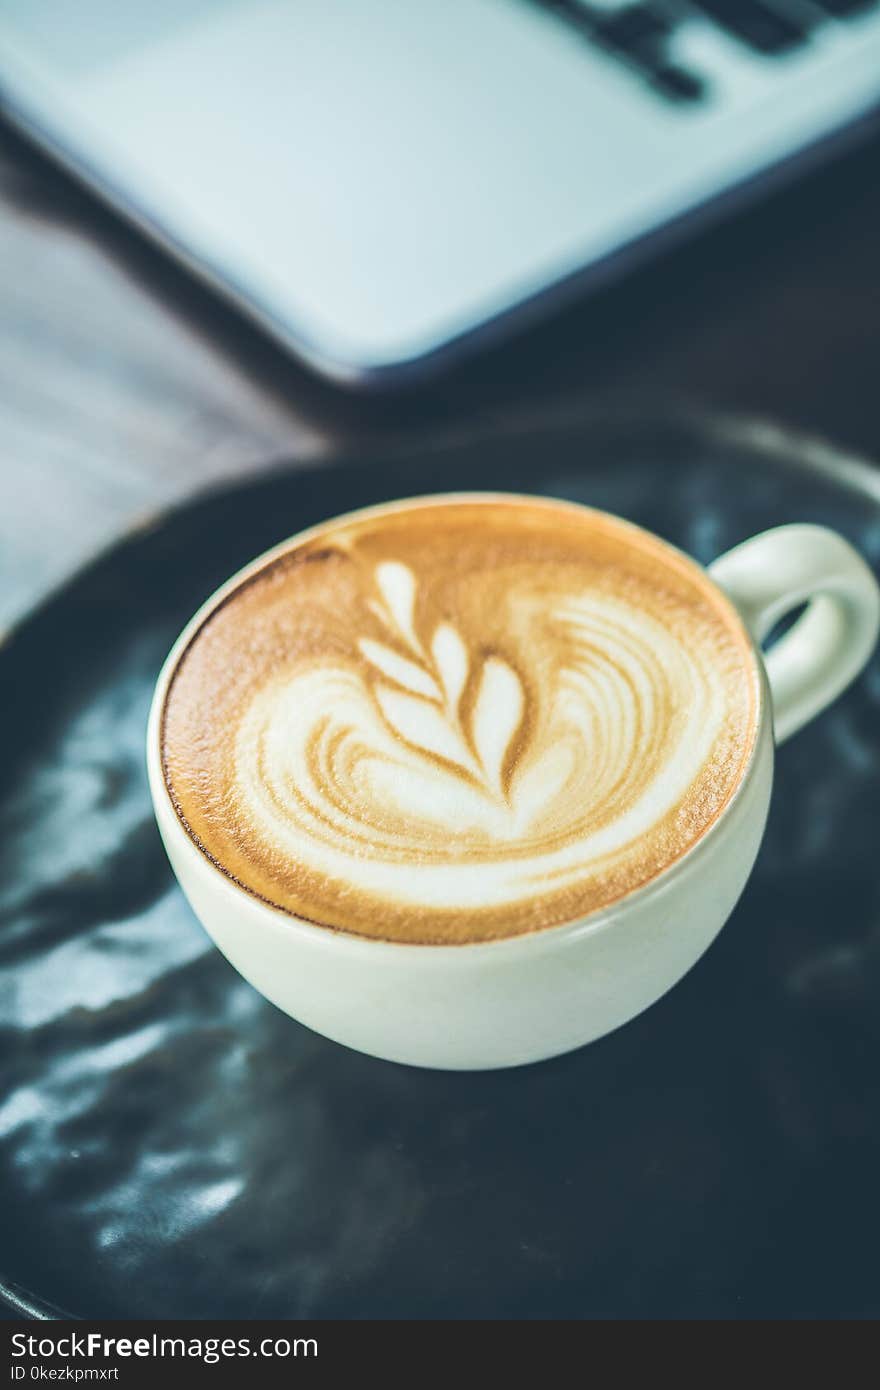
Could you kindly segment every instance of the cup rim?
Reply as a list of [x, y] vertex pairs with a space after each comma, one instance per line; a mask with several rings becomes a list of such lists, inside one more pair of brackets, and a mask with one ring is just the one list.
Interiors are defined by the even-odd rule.
[[[565, 499], [510, 492], [480, 490], [421, 495], [354, 509], [306, 527], [253, 558], [217, 587], [196, 610], [173, 643], [161, 667], [152, 696], [147, 729], [147, 770], [154, 813], [163, 831], [165, 821], [193, 859], [250, 910], [281, 929], [297, 932], [329, 948], [411, 950], [454, 954], [525, 949], [537, 941], [587, 935], [607, 928], [637, 903], [666, 890], [716, 840], [753, 779], [759, 750], [768, 733], [769, 691], [760, 649], [732, 600], [697, 560], [665, 538], [610, 511]], [[739, 781], [725, 806], [705, 832], [674, 861], [652, 877], [614, 900], [577, 918], [509, 936], [462, 942], [403, 941], [361, 934], [304, 917], [269, 901], [226, 873], [191, 834], [176, 810], [165, 775], [161, 749], [163, 717], [168, 690], [181, 658], [206, 620], [243, 585], [288, 551], [331, 526], [379, 514], [463, 502], [511, 502], [593, 513], [646, 537], [675, 556], [709, 584], [739, 628], [752, 658], [756, 686], [755, 719], [751, 745]]]

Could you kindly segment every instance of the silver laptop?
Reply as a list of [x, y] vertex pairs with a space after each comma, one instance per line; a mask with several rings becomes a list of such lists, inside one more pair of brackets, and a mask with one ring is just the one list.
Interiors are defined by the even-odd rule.
[[289, 350], [327, 375], [361, 386], [397, 383], [439, 367], [616, 274], [782, 174], [864, 128], [880, 102], [880, 7], [869, 0], [717, 0], [618, 4], [568, 0], [61, 0], [0, 0], [0, 98], [10, 118], [123, 214], [243, 310]]

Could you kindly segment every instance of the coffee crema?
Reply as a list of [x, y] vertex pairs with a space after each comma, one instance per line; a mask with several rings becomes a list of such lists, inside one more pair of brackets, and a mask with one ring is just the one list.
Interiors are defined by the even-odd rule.
[[162, 717], [162, 753], [166, 784], [179, 816], [194, 841], [230, 879], [267, 902], [324, 927], [400, 942], [461, 944], [508, 937], [580, 919], [648, 883], [696, 844], [723, 811], [746, 772], [756, 733], [761, 680], [748, 637], [733, 607], [689, 559], [631, 524], [571, 504], [505, 495], [429, 498], [359, 513], [316, 529], [250, 572], [200, 623], [173, 670]]

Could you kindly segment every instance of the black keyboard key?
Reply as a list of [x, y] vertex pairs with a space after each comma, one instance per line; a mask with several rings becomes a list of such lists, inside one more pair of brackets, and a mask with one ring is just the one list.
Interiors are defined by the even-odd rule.
[[597, 17], [601, 17], [601, 11], [597, 11], [594, 6], [575, 0], [537, 0], [538, 4], [545, 9], [554, 12], [575, 24], [581, 27], [591, 27]]
[[706, 86], [702, 78], [670, 61], [666, 49], [675, 21], [651, 3], [632, 3], [613, 10], [602, 8], [585, 0], [537, 0], [543, 7], [574, 26], [583, 36], [619, 58], [638, 73], [657, 92], [675, 103], [696, 102], [705, 94]]
[[702, 78], [688, 70], [672, 64], [659, 67], [650, 73], [650, 84], [663, 95], [673, 101], [686, 102], [699, 101], [705, 95], [706, 85]]
[[800, 44], [807, 38], [807, 28], [789, 15], [757, 0], [695, 0], [696, 6], [744, 44], [765, 54], [779, 54]]
[[670, 23], [647, 5], [637, 4], [608, 14], [596, 20], [592, 27], [592, 33], [600, 42], [625, 54], [639, 56], [646, 51], [658, 48], [666, 39], [670, 31]]
[[875, 4], [876, 0], [812, 0], [813, 4], [822, 11], [836, 18], [845, 18], [866, 11]]

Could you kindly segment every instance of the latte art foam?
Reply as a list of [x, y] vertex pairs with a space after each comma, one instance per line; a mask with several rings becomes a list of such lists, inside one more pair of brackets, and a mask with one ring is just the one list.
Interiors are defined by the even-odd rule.
[[753, 745], [759, 687], [754, 659], [738, 617], [690, 562], [636, 528], [584, 509], [523, 498], [435, 500], [352, 517], [313, 534], [252, 575], [208, 616], [183, 654], [171, 684], [165, 711], [163, 752], [168, 789], [190, 834], [227, 874], [274, 905], [327, 926], [376, 937], [422, 942], [486, 941], [575, 919], [645, 884], [689, 849], [719, 815], [737, 787]]

